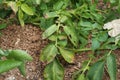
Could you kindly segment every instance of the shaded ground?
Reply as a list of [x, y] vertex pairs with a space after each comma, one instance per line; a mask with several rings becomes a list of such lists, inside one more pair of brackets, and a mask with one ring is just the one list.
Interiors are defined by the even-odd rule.
[[[12, 25], [1, 31], [2, 32], [2, 36], [0, 38], [0, 48], [5, 49], [20, 49], [25, 50], [32, 56], [34, 60], [31, 62], [27, 63], [26, 67], [27, 75], [28, 76], [24, 77], [19, 73], [20, 72], [16, 69], [8, 71], [10, 72], [4, 73], [1, 75], [0, 76], [0, 80], [43, 80], [43, 73], [42, 75], [44, 67], [45, 64], [39, 61], [39, 55], [41, 51], [41, 50], [47, 43], [47, 41], [46, 40], [42, 40], [41, 38], [42, 30], [41, 32], [40, 28], [34, 26], [28, 25], [26, 25], [26, 26], [22, 28], [22, 27], [16, 25]], [[79, 69], [81, 66], [81, 62], [87, 59], [87, 55], [89, 52], [88, 53], [78, 54], [76, 54], [75, 61], [75, 63], [74, 64], [70, 64], [64, 63], [65, 71], [65, 75], [64, 80], [71, 80], [71, 77], [74, 71], [79, 70]], [[119, 59], [120, 53], [119, 55], [120, 51], [120, 50], [116, 50], [115, 52], [118, 59], [117, 58], [118, 69], [118, 73], [117, 80], [120, 80], [120, 57]], [[104, 80], [111, 80], [107, 77], [107, 73], [104, 78]]]

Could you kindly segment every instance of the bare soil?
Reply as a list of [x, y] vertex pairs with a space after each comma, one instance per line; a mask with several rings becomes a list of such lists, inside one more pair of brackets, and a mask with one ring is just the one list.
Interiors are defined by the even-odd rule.
[[[26, 51], [33, 57], [33, 61], [27, 63], [26, 66], [26, 70], [27, 74], [26, 77], [24, 77], [19, 73], [18, 69], [14, 69], [9, 71], [10, 72], [6, 72], [0, 75], [0, 80], [44, 80], [43, 77], [43, 72], [45, 65], [45, 63], [43, 63], [39, 60], [39, 56], [41, 51], [45, 46], [46, 44], [47, 46], [48, 41], [41, 38], [42, 32], [39, 27], [34, 26], [30, 25], [25, 25], [27, 26], [23, 27], [16, 25], [13, 25], [15, 24], [9, 26], [5, 29], [0, 31], [3, 34], [0, 37], [0, 48], [5, 49], [21, 49]], [[64, 80], [71, 80], [73, 72], [79, 70], [81, 68], [81, 64], [83, 61], [88, 59], [87, 54], [91, 53], [89, 52], [84, 52], [81, 54], [76, 54], [75, 59], [75, 60], [74, 64], [70, 64], [63, 62], [63, 66], [65, 67], [65, 73]], [[118, 80], [120, 80], [120, 56], [119, 58], [120, 54], [119, 55], [120, 51], [120, 50], [116, 50], [115, 53], [117, 57], [118, 72], [117, 79]], [[103, 80], [110, 80], [107, 74], [106, 73]]]

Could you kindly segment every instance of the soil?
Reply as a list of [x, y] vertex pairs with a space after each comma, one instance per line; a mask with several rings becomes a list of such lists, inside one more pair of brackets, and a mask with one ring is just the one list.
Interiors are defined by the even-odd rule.
[[[45, 63], [43, 63], [39, 60], [39, 56], [41, 51], [45, 46], [46, 45], [48, 44], [48, 41], [41, 38], [42, 32], [39, 27], [34, 26], [30, 25], [25, 25], [27, 26], [23, 27], [13, 24], [14, 25], [9, 26], [5, 29], [0, 31], [3, 34], [0, 37], [0, 48], [5, 49], [21, 49], [26, 51], [33, 57], [33, 61], [27, 63], [26, 66], [26, 70], [27, 74], [26, 77], [24, 77], [19, 73], [18, 69], [14, 69], [9, 71], [10, 72], [6, 72], [0, 75], [0, 80], [44, 80], [43, 77], [43, 72], [45, 65]], [[81, 54], [76, 54], [75, 59], [75, 60], [74, 64], [70, 64], [63, 62], [63, 66], [65, 67], [65, 73], [64, 80], [71, 80], [73, 72], [79, 70], [81, 68], [81, 64], [83, 61], [88, 59], [87, 54], [91, 53], [89, 52], [84, 52]], [[118, 67], [117, 67], [118, 69], [117, 80], [120, 80], [120, 57], [119, 59], [120, 53], [119, 55], [120, 51], [120, 50], [116, 50], [115, 53], [117, 57], [117, 63]], [[106, 75], [105, 73], [103, 80], [110, 80], [107, 73]]]

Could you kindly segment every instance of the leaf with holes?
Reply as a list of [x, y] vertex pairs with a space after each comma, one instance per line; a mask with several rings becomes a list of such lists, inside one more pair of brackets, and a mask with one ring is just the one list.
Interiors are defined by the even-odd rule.
[[102, 77], [103, 75], [105, 62], [103, 61], [99, 61], [95, 63], [90, 67], [90, 69], [87, 74], [88, 80], [102, 80]]
[[64, 70], [61, 64], [56, 60], [54, 60], [54, 61], [48, 64], [45, 68], [44, 72], [44, 76], [45, 80], [63, 80], [64, 74]]
[[22, 62], [21, 61], [11, 60], [7, 60], [1, 61], [0, 59], [0, 73], [2, 73], [10, 70], [21, 65]]
[[56, 45], [50, 44], [44, 48], [40, 56], [40, 60], [45, 62], [49, 63], [54, 60], [55, 57], [58, 52], [57, 48], [54, 46]]
[[58, 26], [55, 24], [51, 26], [46, 30], [45, 31], [42, 35], [42, 38], [45, 39], [51, 35], [57, 30], [58, 30], [59, 26]]
[[69, 26], [64, 26], [64, 30], [67, 35], [74, 46], [77, 47], [78, 45], [78, 39], [75, 28], [70, 26], [68, 27]]
[[60, 52], [64, 59], [69, 63], [73, 63], [74, 61], [74, 53], [73, 52], [59, 47]]
[[116, 58], [114, 54], [109, 54], [111, 55], [107, 56], [107, 67], [110, 78], [110, 80], [116, 80], [116, 76], [117, 70]]

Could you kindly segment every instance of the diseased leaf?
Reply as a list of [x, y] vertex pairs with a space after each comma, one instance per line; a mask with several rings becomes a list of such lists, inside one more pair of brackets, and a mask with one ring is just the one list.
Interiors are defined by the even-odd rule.
[[30, 15], [34, 15], [34, 13], [31, 7], [30, 7], [26, 4], [22, 4], [21, 6], [22, 12], [23, 10], [26, 14]]
[[23, 63], [19, 66], [18, 67], [19, 70], [24, 77], [26, 75], [25, 66], [25, 62], [21, 62]]
[[44, 39], [45, 39], [51, 35], [57, 30], [58, 30], [59, 26], [58, 26], [55, 24], [49, 27], [49, 28], [44, 31], [46, 32], [43, 32], [42, 37]]
[[45, 67], [44, 74], [44, 79], [47, 80], [63, 80], [64, 74], [64, 70], [61, 64], [56, 60], [54, 60], [54, 61], [50, 63]]
[[22, 50], [10, 50], [10, 52], [8, 56], [10, 58], [14, 58], [15, 60], [26, 61], [26, 60], [31, 61], [32, 59], [32, 57], [26, 52]]
[[70, 26], [68, 27], [69, 26], [64, 26], [64, 30], [67, 35], [74, 46], [77, 47], [78, 45], [78, 39], [75, 28]]
[[10, 70], [21, 65], [22, 62], [21, 61], [11, 60], [7, 60], [1, 61], [0, 59], [0, 73], [2, 73]]
[[87, 74], [88, 80], [102, 80], [102, 77], [103, 75], [105, 62], [103, 61], [99, 61], [95, 63], [90, 67], [90, 69]]
[[69, 63], [73, 63], [74, 61], [74, 53], [72, 51], [66, 50], [62, 48], [59, 47], [60, 52], [64, 59]]
[[117, 69], [116, 58], [114, 54], [109, 54], [111, 55], [107, 56], [107, 67], [110, 78], [110, 80], [116, 80]]
[[12, 7], [11, 8], [14, 12], [16, 14], [18, 10], [18, 6], [15, 1], [10, 1], [9, 3], [8, 1], [8, 6]]
[[58, 52], [57, 48], [54, 46], [56, 45], [50, 44], [46, 46], [43, 50], [40, 56], [40, 60], [45, 62], [49, 63], [54, 60], [55, 57]]

